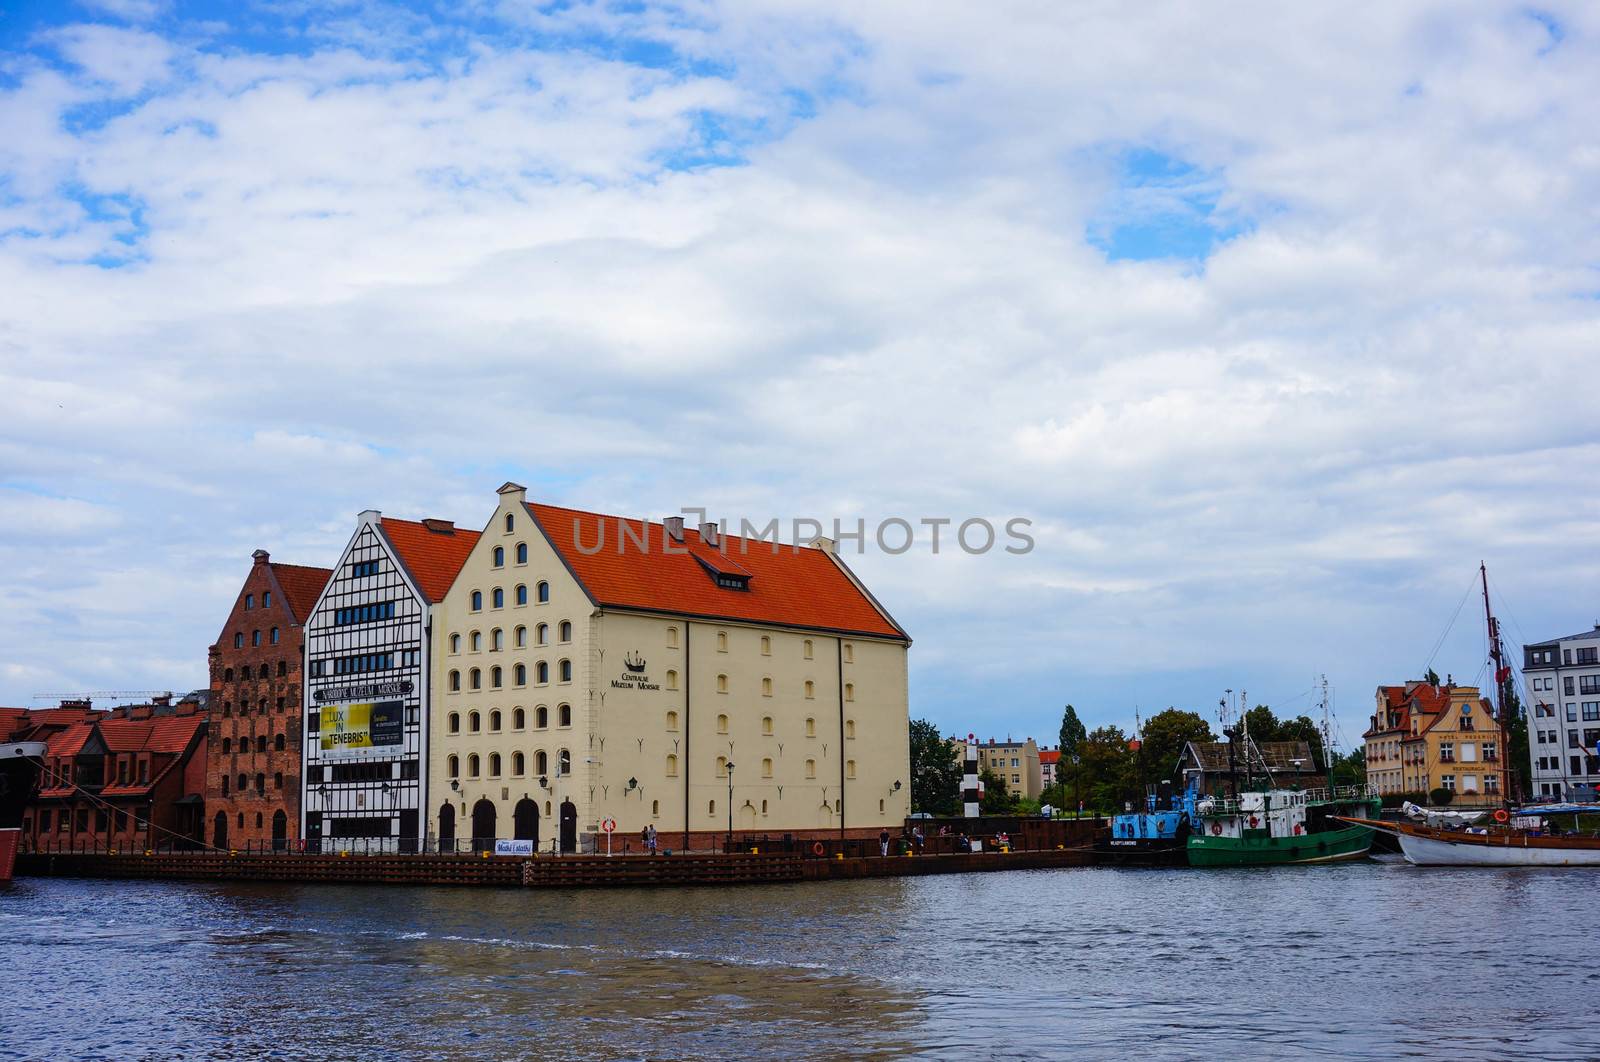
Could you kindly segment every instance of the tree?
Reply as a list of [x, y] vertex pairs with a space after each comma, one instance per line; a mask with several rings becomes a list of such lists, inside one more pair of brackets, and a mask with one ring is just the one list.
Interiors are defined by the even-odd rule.
[[1134, 759], [1124, 732], [1117, 726], [1103, 726], [1088, 734], [1078, 746], [1078, 769], [1085, 802], [1090, 806], [1103, 811], [1120, 811], [1123, 803], [1129, 799], [1136, 785]]
[[938, 815], [954, 815], [958, 810], [962, 769], [956, 748], [942, 736], [938, 728], [931, 722], [919, 719], [910, 722], [911, 810]]
[[1142, 728], [1141, 747], [1136, 756], [1138, 782], [1146, 785], [1170, 779], [1177, 761], [1187, 743], [1215, 741], [1215, 736], [1206, 720], [1197, 713], [1170, 707], [1146, 720]]
[[1432, 790], [1429, 795], [1429, 800], [1432, 805], [1439, 806], [1447, 806], [1453, 799], [1454, 791], [1441, 787]]
[[1333, 763], [1333, 777], [1330, 783], [1337, 786], [1362, 785], [1366, 780], [1366, 763], [1364, 746], [1359, 746], [1342, 755], [1335, 755]]
[[1308, 767], [1319, 773], [1325, 771], [1326, 763], [1322, 754], [1322, 737], [1316, 723], [1304, 714], [1292, 720], [1279, 721], [1267, 705], [1258, 705], [1244, 714], [1251, 739], [1258, 745], [1270, 741], [1304, 741], [1310, 746], [1312, 761]]
[[1065, 708], [1059, 735], [1059, 748], [1063, 758], [1071, 758], [1077, 755], [1078, 746], [1086, 736], [1086, 728], [1079, 719], [1073, 706], [1069, 703]]
[[979, 810], [985, 815], [1006, 815], [1015, 813], [1017, 809], [1017, 797], [1010, 794], [1003, 778], [986, 769], [980, 773], [980, 781], [983, 787], [983, 795]]

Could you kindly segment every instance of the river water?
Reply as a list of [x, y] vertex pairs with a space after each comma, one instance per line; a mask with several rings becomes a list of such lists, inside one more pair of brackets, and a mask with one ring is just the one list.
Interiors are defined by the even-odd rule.
[[1444, 870], [1374, 862], [1339, 866], [1242, 870], [1061, 870], [753, 887], [557, 892], [475, 889], [20, 880], [0, 892], [0, 1058], [48, 1059], [887, 1058], [1589, 1058], [1599, 1056], [1600, 968], [1591, 952], [1600, 878], [1594, 871]]

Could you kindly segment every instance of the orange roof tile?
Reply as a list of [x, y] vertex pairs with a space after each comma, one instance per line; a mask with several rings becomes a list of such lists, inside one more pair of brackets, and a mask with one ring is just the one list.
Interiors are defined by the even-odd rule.
[[74, 757], [82, 748], [94, 727], [93, 722], [77, 722], [54, 734], [47, 741], [47, 755], [54, 757]]
[[1059, 762], [1060, 754], [1060, 750], [1047, 750], [1039, 751], [1039, 757], [1041, 764], [1054, 764]]
[[383, 517], [381, 527], [429, 603], [440, 601], [446, 594], [481, 534], [477, 531], [455, 528], [445, 531], [432, 530], [422, 522]]
[[[723, 535], [721, 551], [706, 544], [696, 530], [685, 527], [683, 543], [673, 542], [668, 552], [665, 528], [660, 523], [629, 520], [630, 536], [619, 534], [621, 518], [530, 502], [528, 510], [589, 596], [601, 605], [896, 638], [908, 637], [822, 549], [787, 546]], [[748, 575], [748, 590], [720, 587], [701, 562], [728, 575]], [[645, 544], [642, 550], [634, 537], [642, 526]], [[592, 550], [602, 534], [606, 536], [603, 549]]]
[[303, 624], [333, 574], [331, 569], [271, 562], [270, 566], [283, 594], [285, 603], [297, 623]]

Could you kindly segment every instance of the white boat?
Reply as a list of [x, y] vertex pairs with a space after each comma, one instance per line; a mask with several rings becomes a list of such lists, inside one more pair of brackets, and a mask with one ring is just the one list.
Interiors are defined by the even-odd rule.
[[1410, 823], [1347, 819], [1352, 822], [1395, 836], [1407, 861], [1418, 866], [1600, 866], [1600, 837], [1554, 834], [1530, 828], [1524, 823], [1503, 827], [1486, 827], [1479, 830], [1456, 830]]

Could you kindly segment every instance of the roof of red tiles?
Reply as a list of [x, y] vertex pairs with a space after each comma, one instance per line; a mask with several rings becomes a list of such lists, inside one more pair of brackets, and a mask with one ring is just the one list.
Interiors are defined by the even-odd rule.
[[[684, 528], [684, 542], [668, 544], [662, 523], [626, 520], [632, 529], [644, 528], [645, 546], [642, 550], [633, 538], [619, 534], [619, 517], [529, 502], [528, 509], [588, 595], [600, 605], [907, 639], [905, 632], [820, 548], [782, 546], [724, 535], [720, 551], [704, 543], [696, 529]], [[695, 555], [722, 571], [749, 574], [747, 591], [719, 587]], [[588, 554], [576, 548], [575, 534], [588, 550], [604, 535], [604, 548]]]
[[296, 622], [303, 624], [333, 574], [330, 569], [272, 562], [271, 567], [284, 596], [284, 601]]
[[454, 528], [447, 532], [431, 530], [420, 521], [411, 521], [382, 517], [381, 522], [382, 530], [400, 555], [400, 559], [430, 603], [437, 602], [445, 596], [480, 535], [478, 531]]
[[99, 722], [100, 732], [109, 750], [116, 752], [145, 751], [174, 754], [183, 752], [191, 742], [197, 729], [206, 722], [206, 717], [201, 715], [165, 716], [142, 720], [109, 719]]
[[1039, 751], [1039, 757], [1041, 765], [1059, 763], [1060, 751], [1047, 749]]
[[78, 722], [50, 736], [47, 741], [47, 755], [54, 757], [71, 757], [79, 752], [95, 726], [92, 722]]
[[30, 724], [27, 708], [0, 707], [0, 740], [6, 740], [11, 734], [18, 733]]

